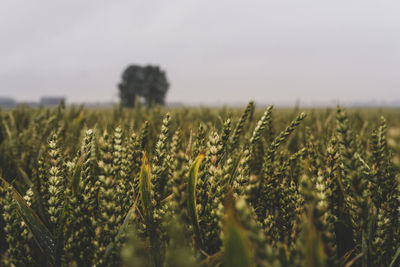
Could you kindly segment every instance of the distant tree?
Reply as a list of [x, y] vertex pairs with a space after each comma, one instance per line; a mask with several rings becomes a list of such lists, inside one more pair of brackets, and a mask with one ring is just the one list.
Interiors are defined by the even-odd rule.
[[169, 85], [165, 71], [161, 70], [159, 66], [146, 65], [148, 66], [129, 65], [122, 74], [122, 80], [118, 85], [121, 102], [122, 105], [128, 107], [134, 107], [137, 97], [143, 97], [147, 106], [158, 105], [165, 105], [165, 98]]

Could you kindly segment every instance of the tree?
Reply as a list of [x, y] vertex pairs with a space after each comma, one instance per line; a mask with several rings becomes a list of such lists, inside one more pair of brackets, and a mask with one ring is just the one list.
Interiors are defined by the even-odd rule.
[[165, 98], [169, 85], [165, 72], [158, 66], [146, 65], [148, 66], [129, 65], [122, 74], [122, 80], [118, 86], [122, 106], [130, 107], [134, 107], [136, 101], [136, 97], [143, 97], [147, 106], [158, 105], [165, 105]]

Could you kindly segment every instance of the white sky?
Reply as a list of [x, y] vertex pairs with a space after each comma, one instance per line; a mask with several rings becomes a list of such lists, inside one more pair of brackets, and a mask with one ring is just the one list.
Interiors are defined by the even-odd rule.
[[282, 0], [238, 1], [232, 0], [132, 1], [73, 0], [65, 1], [43, 0], [30, 1], [22, 0], [0, 0], [0, 96], [10, 96], [20, 100], [36, 100], [45, 95], [65, 95], [68, 101], [100, 101], [117, 100], [117, 86], [122, 71], [129, 64], [157, 64], [166, 70], [171, 86], [167, 96], [169, 102], [218, 102], [223, 103], [246, 102], [251, 98], [261, 102], [324, 101], [339, 99], [345, 101], [365, 101], [373, 99], [380, 101], [391, 101], [400, 97], [400, 1], [371, 0]]

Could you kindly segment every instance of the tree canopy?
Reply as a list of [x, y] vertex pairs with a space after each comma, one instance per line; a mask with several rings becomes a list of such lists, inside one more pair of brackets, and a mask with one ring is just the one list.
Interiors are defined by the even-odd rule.
[[121, 102], [122, 105], [128, 107], [134, 107], [138, 97], [142, 97], [148, 106], [157, 105], [165, 105], [165, 97], [169, 87], [169, 83], [167, 79], [166, 74], [159, 66], [145, 65], [147, 66], [129, 65], [122, 74], [122, 80], [118, 85]]

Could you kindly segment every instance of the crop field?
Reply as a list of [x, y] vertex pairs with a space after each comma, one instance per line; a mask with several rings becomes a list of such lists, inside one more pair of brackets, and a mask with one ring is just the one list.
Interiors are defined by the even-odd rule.
[[400, 266], [400, 109], [282, 109], [271, 107], [257, 107], [251, 102], [244, 108], [143, 108], [88, 109], [83, 107], [28, 108], [24, 107], [0, 111], [0, 266], [208, 266], [240, 267], [251, 266]]

